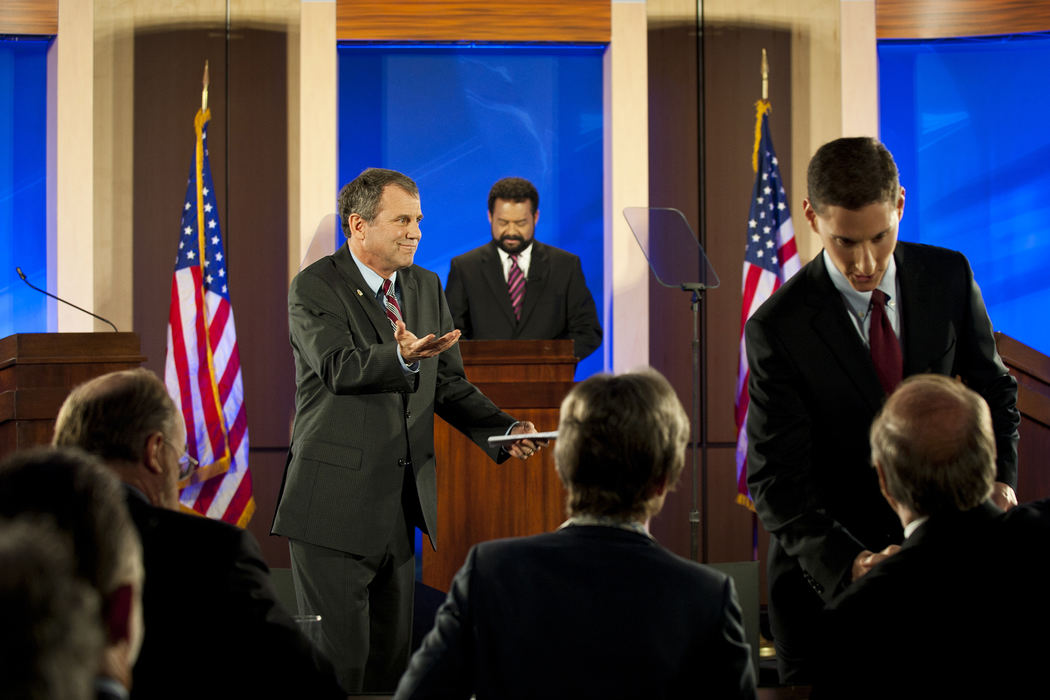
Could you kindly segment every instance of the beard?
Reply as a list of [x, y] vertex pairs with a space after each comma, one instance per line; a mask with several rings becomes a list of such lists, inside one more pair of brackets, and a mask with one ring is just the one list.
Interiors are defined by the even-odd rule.
[[500, 248], [505, 252], [511, 255], [517, 255], [525, 251], [532, 243], [533, 239], [526, 241], [522, 236], [516, 235], [509, 235], [500, 237], [497, 243]]

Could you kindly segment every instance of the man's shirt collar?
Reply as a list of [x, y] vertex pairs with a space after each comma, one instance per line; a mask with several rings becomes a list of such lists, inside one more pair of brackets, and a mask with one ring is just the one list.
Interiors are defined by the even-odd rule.
[[[517, 255], [517, 262], [520, 268], [524, 271], [531, 261], [531, 254], [535, 244], [534, 240], [526, 249]], [[504, 269], [507, 269], [508, 262], [510, 255], [497, 244], [497, 251]]]
[[[870, 307], [871, 291], [863, 292], [854, 289], [846, 277], [835, 265], [826, 249], [822, 250], [824, 263], [834, 287], [840, 292], [852, 311], [861, 319], [865, 317]], [[897, 300], [896, 271], [895, 257], [891, 255], [888, 262], [886, 270], [877, 288], [885, 293], [891, 302], [896, 304]]]
[[[347, 247], [365, 282], [372, 292], [374, 297], [378, 297], [384, 278], [360, 261], [355, 255], [347, 242]], [[396, 288], [396, 284], [397, 272], [395, 271], [390, 278], [392, 286]]]

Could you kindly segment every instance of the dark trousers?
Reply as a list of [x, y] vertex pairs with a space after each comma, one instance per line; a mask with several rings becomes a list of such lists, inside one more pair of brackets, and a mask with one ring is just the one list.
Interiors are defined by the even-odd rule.
[[402, 517], [395, 525], [388, 544], [382, 553], [371, 556], [360, 556], [290, 539], [291, 566], [299, 613], [321, 615], [322, 636], [321, 647], [333, 664], [340, 684], [346, 693], [392, 693], [407, 665], [410, 653], [414, 586], [414, 528]]
[[[785, 685], [806, 685], [813, 682], [813, 668], [818, 639], [818, 627], [821, 612], [824, 606], [822, 599], [806, 582], [797, 562], [787, 557], [774, 536], [771, 540], [768, 569], [770, 622], [777, 658], [777, 667], [780, 682]], [[780, 566], [788, 570], [779, 571]]]

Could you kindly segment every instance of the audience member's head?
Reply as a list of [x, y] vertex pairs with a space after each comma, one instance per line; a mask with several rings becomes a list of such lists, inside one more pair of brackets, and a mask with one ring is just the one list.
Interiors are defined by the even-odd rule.
[[153, 505], [174, 510], [178, 508], [178, 482], [181, 474], [187, 471], [188, 459], [185, 453], [185, 430], [183, 422], [163, 383], [149, 370], [135, 369], [106, 374], [78, 386], [69, 395], [60, 410], [55, 426], [54, 445], [79, 447], [101, 459], [119, 475], [120, 479], [141, 491]]
[[989, 408], [981, 397], [958, 381], [939, 375], [916, 375], [907, 379], [894, 391], [873, 423], [870, 435], [872, 455], [884, 494], [898, 513], [904, 508], [912, 518], [968, 510], [985, 501], [990, 495], [994, 481], [996, 451]]
[[98, 672], [103, 645], [103, 636], [98, 593], [76, 575], [71, 545], [68, 537], [58, 533], [46, 518], [21, 518], [0, 523], [0, 617], [3, 621], [3, 632], [0, 637], [0, 696], [30, 700], [87, 700], [93, 696], [93, 681]]
[[664, 377], [652, 369], [619, 375], [596, 375], [575, 386], [561, 404], [559, 435], [555, 448], [557, 471], [568, 492], [567, 508], [571, 516], [583, 515], [645, 521], [660, 510], [667, 491], [674, 487], [683, 467], [689, 432], [687, 416], [673, 389]]
[[848, 137], [834, 140], [821, 146], [810, 160], [807, 171], [808, 202], [818, 215], [823, 215], [826, 206], [835, 206], [850, 210], [858, 210], [870, 204], [890, 203], [895, 206], [901, 194], [898, 171], [892, 155], [880, 141], [870, 137]]
[[98, 668], [99, 673], [130, 687], [131, 670], [142, 640], [141, 595], [143, 580], [142, 554], [138, 536], [125, 505], [123, 489], [114, 475], [90, 455], [75, 449], [39, 448], [13, 454], [0, 463], [0, 518], [41, 517], [50, 519], [57, 530], [71, 539], [77, 575], [96, 590], [101, 600], [102, 622], [106, 635], [106, 645]]

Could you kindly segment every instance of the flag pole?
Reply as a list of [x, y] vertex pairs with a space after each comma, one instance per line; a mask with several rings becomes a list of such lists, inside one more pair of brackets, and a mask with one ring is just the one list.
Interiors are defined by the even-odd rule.
[[209, 64], [207, 59], [205, 62], [202, 81], [202, 87], [201, 110], [202, 112], [206, 112], [208, 108], [208, 93], [210, 81], [209, 74]]
[[763, 115], [771, 111], [771, 105], [768, 99], [768, 83], [769, 69], [766, 49], [762, 48], [761, 72], [762, 84], [762, 98], [756, 104], [756, 114], [755, 133], [753, 146], [752, 161], [753, 171], [758, 173], [759, 157], [759, 150], [761, 139], [761, 127]]
[[767, 52], [764, 47], [762, 50], [761, 70], [762, 84], [762, 101], [768, 101], [768, 85], [769, 69], [767, 57]]

